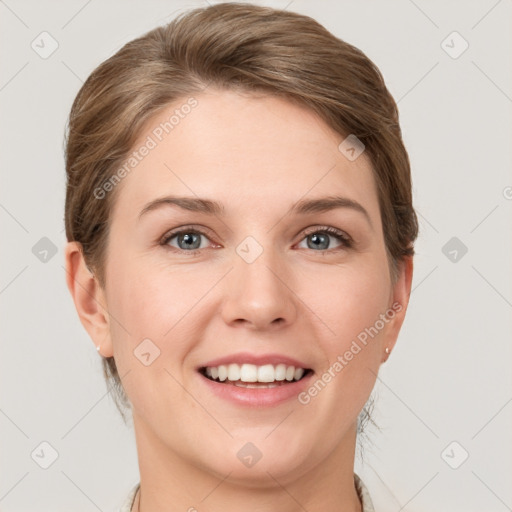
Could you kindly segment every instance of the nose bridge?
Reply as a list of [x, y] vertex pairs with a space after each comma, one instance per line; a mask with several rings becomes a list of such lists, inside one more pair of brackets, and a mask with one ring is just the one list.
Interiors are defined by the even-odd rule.
[[231, 322], [243, 320], [257, 328], [264, 328], [274, 323], [288, 323], [294, 320], [296, 313], [296, 305], [291, 291], [287, 283], [289, 272], [283, 272], [284, 267], [281, 255], [274, 249], [273, 244], [262, 245], [254, 236], [248, 236], [236, 246], [233, 261], [233, 270], [230, 274], [227, 294], [228, 298], [224, 312], [226, 321]]

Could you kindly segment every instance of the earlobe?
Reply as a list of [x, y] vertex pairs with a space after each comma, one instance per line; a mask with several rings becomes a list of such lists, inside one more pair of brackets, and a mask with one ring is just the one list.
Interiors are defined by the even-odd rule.
[[81, 246], [78, 242], [68, 242], [65, 249], [66, 281], [77, 311], [80, 320], [96, 347], [101, 346], [101, 356], [106, 357], [111, 357], [113, 353], [109, 324], [109, 316], [105, 297], [97, 279], [87, 266], [84, 259]]

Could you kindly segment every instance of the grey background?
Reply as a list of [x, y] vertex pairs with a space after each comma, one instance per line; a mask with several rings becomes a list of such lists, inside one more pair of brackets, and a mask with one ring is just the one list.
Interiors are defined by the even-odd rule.
[[[512, 0], [448, 1], [274, 1], [258, 2], [311, 15], [339, 37], [361, 48], [379, 66], [398, 104], [405, 141], [412, 162], [415, 204], [420, 220], [413, 290], [407, 318], [392, 356], [381, 369], [375, 390], [375, 419], [381, 430], [369, 429], [363, 461], [358, 458], [356, 469], [367, 485], [379, 511], [512, 511], [512, 442], [511, 321], [512, 127]], [[100, 358], [79, 320], [65, 284], [63, 215], [65, 188], [63, 133], [71, 103], [83, 81], [96, 66], [131, 39], [171, 19], [184, 9], [207, 5], [204, 1], [0, 1], [0, 48], [1, 168], [0, 223], [3, 243], [0, 270], [0, 305], [2, 314], [0, 426], [1, 430], [0, 511], [116, 511], [130, 488], [139, 480], [133, 429], [124, 425], [102, 379]], [[60, 46], [45, 60], [30, 45], [46, 30]], [[39, 466], [50, 458], [52, 449], [40, 443], [47, 441], [59, 456], [47, 470]], [[449, 35], [456, 30], [470, 45], [457, 59], [452, 56], [462, 48], [462, 41]], [[468, 249], [462, 257], [461, 243]]]

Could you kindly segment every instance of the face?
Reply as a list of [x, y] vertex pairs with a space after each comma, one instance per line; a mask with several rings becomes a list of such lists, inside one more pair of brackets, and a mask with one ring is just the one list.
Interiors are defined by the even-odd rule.
[[[194, 96], [197, 103], [167, 133], [158, 130], [187, 99], [168, 107], [149, 122], [134, 147], [135, 151], [151, 139], [156, 143], [120, 183], [112, 213], [106, 265], [106, 284], [102, 296], [110, 315], [101, 343], [103, 355], [113, 354], [127, 394], [133, 406], [135, 429], [142, 442], [217, 475], [257, 481], [268, 477], [266, 471], [285, 479], [306, 473], [333, 453], [341, 453], [354, 439], [358, 415], [370, 395], [386, 347], [393, 347], [407, 306], [407, 277], [403, 273], [395, 285], [390, 279], [377, 196], [370, 162], [364, 153], [352, 162], [337, 148], [343, 139], [308, 110], [281, 99], [222, 91], [211, 91]], [[223, 364], [234, 381], [242, 364], [256, 365], [242, 368], [243, 380], [279, 380], [268, 387], [240, 387], [227, 381], [213, 382], [202, 372], [224, 375]], [[257, 454], [256, 449], [263, 455], [255, 466], [239, 462]], [[319, 199], [344, 198], [326, 210]], [[286, 380], [297, 375], [288, 366], [307, 370], [299, 381]], [[213, 213], [199, 199], [219, 204]], [[169, 197], [189, 199], [180, 206]]]

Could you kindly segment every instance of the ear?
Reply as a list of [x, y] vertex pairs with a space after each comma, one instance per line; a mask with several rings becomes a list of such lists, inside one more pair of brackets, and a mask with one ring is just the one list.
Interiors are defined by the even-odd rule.
[[[386, 361], [394, 347], [404, 320], [409, 301], [411, 290], [413, 271], [413, 256], [407, 256], [400, 262], [398, 278], [392, 289], [390, 302], [387, 316], [390, 318], [382, 340], [382, 362]], [[386, 353], [386, 348], [390, 351]]]
[[96, 347], [100, 346], [100, 352], [103, 357], [111, 357], [113, 353], [109, 323], [109, 317], [104, 292], [96, 278], [86, 265], [83, 255], [81, 244], [77, 242], [68, 242], [65, 248], [66, 278], [67, 286], [73, 299], [80, 320]]

